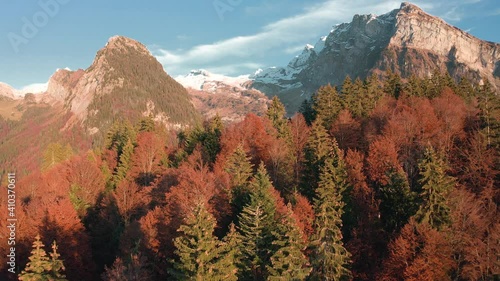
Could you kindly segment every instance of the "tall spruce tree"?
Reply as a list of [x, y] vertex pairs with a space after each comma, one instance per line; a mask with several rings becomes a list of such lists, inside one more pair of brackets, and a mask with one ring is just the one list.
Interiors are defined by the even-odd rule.
[[267, 280], [278, 281], [296, 281], [305, 280], [310, 273], [310, 269], [308, 266], [308, 260], [302, 251], [304, 250], [305, 246], [300, 229], [298, 228], [291, 205], [287, 205], [288, 212], [287, 216], [283, 219], [278, 231], [274, 232], [277, 238], [272, 244], [277, 247], [277, 250], [270, 259], [271, 261], [271, 266], [268, 266], [269, 275]]
[[420, 174], [421, 178], [420, 181], [423, 191], [421, 196], [423, 201], [416, 215], [416, 219], [420, 222], [425, 222], [435, 229], [440, 230], [451, 223], [450, 212], [450, 208], [448, 205], [448, 196], [454, 186], [456, 180], [452, 177], [447, 175], [446, 172], [447, 166], [443, 158], [431, 147], [426, 150], [424, 157], [419, 164]]
[[343, 100], [336, 90], [337, 89], [329, 84], [328, 85], [321, 87], [318, 91], [313, 97], [314, 99], [313, 103], [313, 108], [316, 114], [316, 120], [320, 118], [324, 127], [329, 128], [340, 112], [344, 108], [344, 104]]
[[390, 171], [387, 171], [388, 177], [388, 182], [379, 188], [378, 196], [380, 200], [379, 208], [381, 221], [385, 230], [389, 233], [398, 232], [408, 221], [410, 217], [414, 215], [417, 209], [416, 198], [416, 194], [410, 190], [409, 184], [406, 175], [402, 169], [396, 170], [391, 169]]
[[334, 143], [324, 126], [321, 118], [317, 118], [312, 125], [309, 137], [304, 149], [304, 170], [300, 192], [311, 200], [313, 199], [317, 185], [319, 180], [320, 170], [327, 158], [333, 153]]
[[67, 280], [66, 277], [63, 272], [64, 272], [65, 268], [62, 260], [60, 260], [60, 255], [57, 251], [58, 248], [55, 240], [52, 245], [52, 251], [50, 254], [50, 259], [49, 261], [51, 270], [50, 268], [51, 281], [63, 281]]
[[50, 256], [50, 259], [47, 255], [44, 249], [43, 250], [44, 245], [41, 241], [39, 235], [37, 235], [33, 244], [33, 249], [29, 258], [29, 262], [19, 276], [19, 280], [24, 281], [67, 281], [62, 271], [64, 271], [64, 267], [63, 262], [58, 258], [60, 257], [57, 251], [57, 246], [54, 241], [54, 243], [52, 246], [53, 251]]
[[208, 211], [202, 203], [196, 205], [193, 211], [185, 220], [185, 222], [179, 229], [180, 236], [173, 241], [176, 249], [175, 254], [179, 257], [174, 262], [174, 268], [171, 272], [172, 276], [177, 280], [194, 280], [198, 281], [207, 280], [224, 280], [226, 273], [221, 271], [221, 267], [219, 261], [221, 258], [221, 249], [219, 240], [213, 234], [216, 223], [214, 218]]
[[271, 104], [268, 109], [266, 113], [267, 118], [270, 120], [273, 126], [277, 131], [277, 137], [289, 141], [291, 137], [290, 127], [287, 124], [286, 113], [285, 106], [282, 104], [277, 96], [274, 96]]
[[230, 224], [229, 231], [223, 239], [220, 248], [220, 258], [217, 264], [217, 270], [223, 278], [222, 280], [226, 280], [233, 281], [238, 280], [238, 267], [241, 263], [242, 254], [241, 249], [241, 237], [239, 233], [238, 233], [234, 224]]
[[342, 219], [343, 209], [345, 205], [342, 199], [343, 187], [339, 186], [337, 176], [339, 173], [335, 167], [333, 158], [328, 158], [321, 170], [319, 186], [316, 192], [316, 197], [314, 202], [316, 215], [314, 224], [315, 232], [311, 239], [310, 246], [312, 251], [310, 256], [313, 269], [311, 275], [311, 280], [349, 280], [352, 274], [349, 269], [350, 259], [350, 253], [345, 249], [342, 239]]
[[263, 163], [261, 163], [250, 185], [251, 190], [250, 201], [243, 209], [238, 218], [239, 224], [239, 229], [242, 239], [242, 251], [243, 261], [240, 276], [240, 280], [263, 280], [268, 276], [267, 267], [270, 263], [270, 258], [274, 252], [273, 242], [275, 239], [274, 233], [276, 229], [276, 202], [272, 194], [272, 186], [267, 172]]
[[265, 268], [269, 255], [270, 250], [269, 246], [272, 244], [273, 238], [269, 230], [266, 226], [266, 222], [269, 218], [265, 212], [263, 207], [260, 203], [254, 202], [244, 207], [239, 217], [239, 228], [238, 228], [242, 238], [241, 248], [242, 256], [242, 261], [239, 279], [242, 280], [263, 280], [266, 273]]
[[134, 146], [131, 139], [128, 139], [125, 145], [122, 150], [122, 152], [119, 157], [118, 167], [117, 165], [116, 171], [113, 177], [113, 182], [115, 187], [119, 185], [121, 181], [125, 179], [128, 172], [131, 167], [131, 160], [134, 150]]
[[225, 170], [229, 175], [231, 179], [231, 190], [230, 199], [231, 203], [235, 209], [235, 213], [240, 213], [244, 206], [249, 203], [250, 199], [250, 179], [253, 173], [253, 166], [250, 161], [250, 157], [246, 153], [241, 143], [229, 157], [225, 165]]

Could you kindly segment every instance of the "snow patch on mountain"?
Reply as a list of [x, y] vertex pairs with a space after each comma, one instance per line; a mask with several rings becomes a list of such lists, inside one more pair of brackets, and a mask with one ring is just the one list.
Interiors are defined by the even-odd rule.
[[244, 84], [250, 80], [250, 75], [243, 75], [235, 77], [231, 77], [219, 74], [215, 74], [203, 69], [193, 70], [187, 75], [176, 76], [175, 80], [181, 84], [186, 88], [189, 88], [197, 90], [208, 89], [214, 92], [218, 87], [220, 83], [233, 87], [240, 89], [245, 89]]
[[303, 71], [309, 64], [311, 60], [315, 59], [318, 55], [325, 47], [327, 36], [322, 36], [315, 45], [306, 44], [301, 54], [294, 57], [286, 67], [271, 67], [265, 70], [259, 69], [255, 74], [250, 77], [257, 83], [274, 84], [282, 86], [289, 89], [301, 87], [302, 83], [287, 83], [297, 78], [297, 75]]

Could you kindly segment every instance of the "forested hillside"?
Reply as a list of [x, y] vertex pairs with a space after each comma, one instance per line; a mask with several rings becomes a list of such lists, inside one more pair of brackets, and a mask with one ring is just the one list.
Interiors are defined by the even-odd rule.
[[[133, 124], [124, 120], [116, 121], [109, 130], [101, 147], [81, 152], [70, 152], [61, 144], [50, 145], [41, 158], [41, 167], [18, 179], [17, 267], [21, 281], [33, 276], [59, 280], [235, 280], [499, 280], [500, 222], [498, 211], [500, 200], [500, 101], [489, 84], [475, 85], [462, 78], [459, 82], [437, 72], [427, 80], [413, 77], [403, 81], [398, 75], [388, 72], [383, 82], [375, 75], [363, 81], [347, 79], [338, 87], [327, 84], [302, 105], [301, 112], [288, 119], [283, 105], [276, 97], [263, 118], [250, 113], [241, 122], [224, 125], [218, 116], [199, 126], [180, 132], [170, 131], [146, 116]], [[1, 280], [14, 277], [7, 274], [6, 256], [1, 256]], [[0, 215], [7, 218], [7, 200], [0, 196]], [[5, 237], [6, 220], [0, 221], [1, 235]], [[6, 253], [7, 243], [0, 243], [0, 249]], [[114, 100], [110, 95], [105, 104]]]

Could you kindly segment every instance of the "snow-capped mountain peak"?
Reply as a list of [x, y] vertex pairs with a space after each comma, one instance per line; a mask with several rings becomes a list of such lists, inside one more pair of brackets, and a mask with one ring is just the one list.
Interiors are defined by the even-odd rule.
[[217, 88], [219, 83], [225, 84], [225, 85], [242, 89], [245, 87], [242, 85], [250, 80], [250, 75], [243, 75], [235, 77], [232, 77], [220, 74], [216, 74], [212, 73], [207, 70], [203, 69], [199, 69], [197, 70], [193, 70], [187, 75], [181, 75], [176, 77], [175, 80], [181, 84], [186, 88], [191, 88], [197, 90], [209, 90], [215, 91]]

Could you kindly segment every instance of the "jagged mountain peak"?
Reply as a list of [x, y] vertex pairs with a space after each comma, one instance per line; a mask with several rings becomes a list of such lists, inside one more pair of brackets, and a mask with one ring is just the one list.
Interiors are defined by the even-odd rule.
[[117, 35], [110, 38], [109, 39], [104, 48], [104, 49], [108, 50], [112, 50], [116, 49], [122, 51], [130, 52], [130, 48], [132, 48], [142, 53], [146, 54], [150, 54], [150, 53], [146, 46], [141, 43], [140, 42], [130, 38], [123, 36], [122, 36]]
[[488, 79], [496, 88], [500, 89], [500, 44], [483, 41], [447, 23], [438, 17], [432, 16], [413, 4], [404, 1], [399, 8], [382, 15], [354, 15], [351, 22], [336, 25], [326, 38], [322, 38], [313, 48], [305, 48], [299, 56], [294, 57], [286, 67], [273, 67], [260, 71], [254, 75], [253, 87], [271, 96], [278, 95], [287, 106], [289, 111], [295, 111], [303, 100], [315, 92], [320, 87], [327, 84], [338, 85], [349, 75], [353, 80], [358, 77], [362, 79], [374, 73], [381, 75], [389, 69], [405, 78], [413, 74], [422, 77], [428, 77], [436, 70], [449, 73], [454, 78], [466, 77], [477, 82], [484, 78]]

